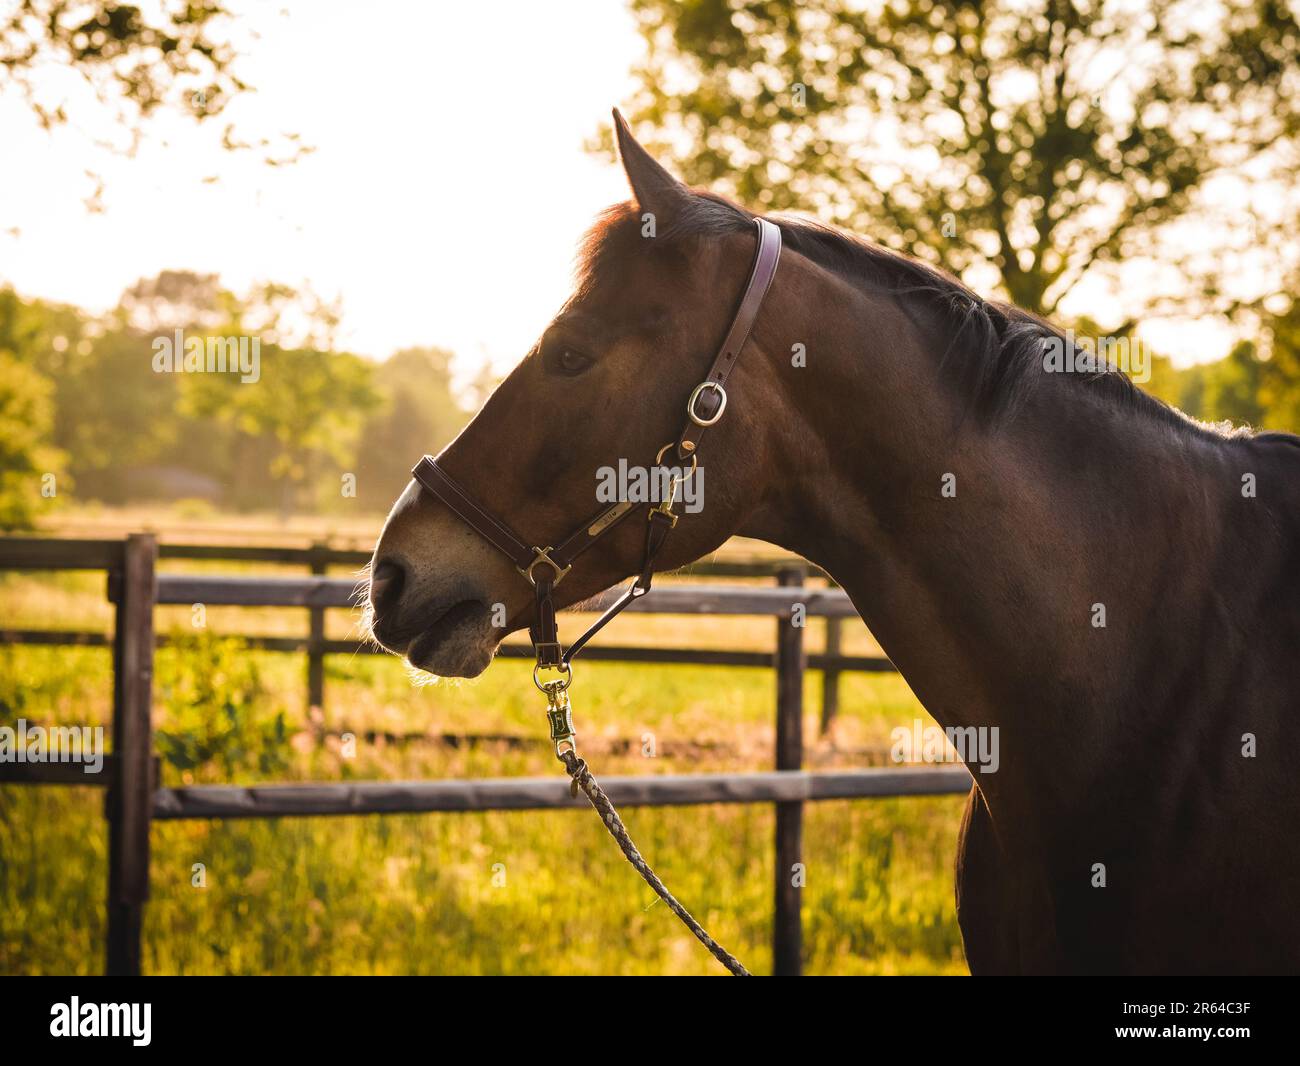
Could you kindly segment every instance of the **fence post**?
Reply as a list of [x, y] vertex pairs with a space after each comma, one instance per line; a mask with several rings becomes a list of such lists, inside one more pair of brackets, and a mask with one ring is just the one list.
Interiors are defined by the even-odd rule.
[[[801, 861], [803, 804], [799, 802], [777, 802], [775, 806], [775, 905], [773, 935], [773, 973], [777, 976], [798, 976], [801, 972], [801, 889], [793, 883], [793, 867]], [[777, 679], [776, 770], [797, 770], [802, 768], [803, 687], [806, 658], [803, 637], [805, 627], [792, 625], [792, 617], [778, 618], [776, 657]], [[806, 572], [803, 566], [789, 566], [778, 571], [777, 579], [780, 586], [803, 586]]]
[[153, 612], [156, 596], [157, 542], [152, 534], [132, 534], [125, 541], [120, 579], [115, 583], [117, 595], [114, 647], [113, 751], [116, 773], [105, 800], [109, 827], [106, 973], [111, 976], [132, 976], [141, 974], [142, 911], [149, 894], [150, 821], [154, 786], [151, 729], [151, 700], [154, 654]]
[[[308, 667], [307, 683], [308, 691], [308, 707], [318, 707], [323, 709], [325, 619], [325, 608], [312, 606], [309, 611]], [[327, 571], [326, 554], [329, 545], [316, 541], [311, 548], [310, 572], [314, 575], [325, 575]]]
[[[820, 733], [824, 735], [829, 732], [832, 722], [838, 710], [838, 702], [840, 671], [828, 664], [823, 667]], [[838, 657], [841, 653], [842, 620], [836, 617], [826, 617], [825, 658]]]

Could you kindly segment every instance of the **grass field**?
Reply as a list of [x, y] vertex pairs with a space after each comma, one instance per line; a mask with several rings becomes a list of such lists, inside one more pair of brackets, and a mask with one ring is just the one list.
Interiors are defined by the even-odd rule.
[[[709, 974], [722, 972], [626, 864], [594, 814], [567, 811], [162, 823], [153, 827], [152, 898], [146, 910], [145, 970], [152, 973], [457, 973]], [[302, 656], [244, 651], [228, 634], [305, 632], [305, 611], [211, 609], [206, 631], [194, 633], [188, 609], [159, 609], [157, 627], [187, 642], [158, 653], [154, 716], [166, 784], [341, 779], [478, 777], [559, 773], [545, 740], [541, 703], [521, 662], [500, 660], [478, 681], [412, 686], [401, 663], [387, 658], [338, 656], [327, 661], [326, 707], [307, 710]], [[808, 973], [963, 973], [965, 968], [953, 911], [952, 875], [960, 797], [809, 803], [805, 819], [804, 939]], [[581, 743], [598, 774], [757, 770], [772, 766], [774, 678], [768, 670], [592, 663], [581, 665], [573, 693]], [[95, 973], [102, 970], [106, 836], [101, 793], [93, 788], [0, 787], [0, 973]], [[719, 939], [758, 973], [770, 969], [773, 813], [769, 805], [629, 810], [630, 831], [668, 885]], [[104, 649], [0, 647], [0, 722], [109, 724], [110, 653]], [[809, 674], [805, 730], [808, 765], [819, 768], [880, 763], [892, 728], [924, 714], [896, 675], [848, 675], [841, 681], [841, 714], [831, 738], [816, 738], [820, 676]], [[102, 574], [0, 574], [3, 626], [109, 630]], [[771, 649], [772, 620], [623, 617], [608, 631], [607, 643], [673, 645], [689, 639], [704, 646]], [[178, 562], [170, 570], [260, 573], [293, 572]], [[876, 651], [864, 629], [856, 626], [844, 640], [847, 652]], [[352, 623], [344, 612], [331, 612], [330, 635], [347, 636]], [[340, 738], [347, 732], [358, 738], [350, 758]], [[195, 864], [202, 864], [206, 885], [195, 886]]]

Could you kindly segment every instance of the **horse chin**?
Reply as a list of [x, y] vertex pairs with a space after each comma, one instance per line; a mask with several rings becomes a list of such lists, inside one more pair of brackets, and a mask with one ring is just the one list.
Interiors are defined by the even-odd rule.
[[491, 661], [501, 640], [502, 631], [491, 626], [487, 609], [478, 603], [454, 620], [443, 618], [412, 640], [405, 654], [406, 661], [416, 672], [444, 678], [473, 678], [484, 672]]

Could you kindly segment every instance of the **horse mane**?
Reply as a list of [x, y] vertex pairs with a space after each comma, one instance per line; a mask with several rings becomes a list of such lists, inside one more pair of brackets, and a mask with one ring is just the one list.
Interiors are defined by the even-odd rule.
[[[985, 299], [947, 272], [849, 233], [817, 222], [784, 215], [769, 219], [780, 226], [785, 246], [858, 286], [891, 295], [919, 327], [918, 310], [929, 311], [930, 328], [948, 340], [940, 361], [946, 377], [958, 384], [975, 415], [989, 421], [1010, 417], [1043, 377], [1044, 342], [1053, 338], [1076, 353], [1083, 352], [1062, 329], [1041, 317], [1007, 302]], [[1202, 423], [1137, 387], [1122, 370], [1100, 357], [1096, 370], [1057, 375], [1085, 386], [1111, 408], [1132, 411], [1171, 429], [1220, 438], [1254, 436], [1252, 429]], [[694, 191], [659, 237], [667, 241], [751, 231], [753, 215], [735, 203], [709, 192]], [[627, 245], [619, 239], [641, 224], [634, 204], [621, 204], [605, 212], [584, 241], [579, 255], [579, 279], [590, 279], [606, 257], [616, 257]]]

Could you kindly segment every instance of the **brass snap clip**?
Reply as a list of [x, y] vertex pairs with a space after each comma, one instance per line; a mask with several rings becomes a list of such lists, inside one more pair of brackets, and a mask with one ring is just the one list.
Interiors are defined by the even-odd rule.
[[[675, 501], [678, 487], [691, 479], [695, 474], [698, 467], [698, 455], [691, 454], [691, 467], [684, 475], [673, 477], [666, 496], [657, 506], [651, 509], [651, 514], [657, 511], [663, 514], [671, 520], [671, 526], [675, 527], [678, 517], [672, 511]], [[664, 455], [675, 446], [673, 441], [662, 447], [655, 458], [655, 467], [660, 466]]]
[[576, 734], [573, 723], [571, 703], [567, 694], [571, 679], [571, 669], [568, 664], [555, 668], [561, 675], [558, 679], [542, 682], [539, 676], [540, 664], [534, 667], [534, 682], [547, 696], [546, 715], [551, 739], [554, 745], [556, 757], [562, 759], [567, 750], [576, 754]]

